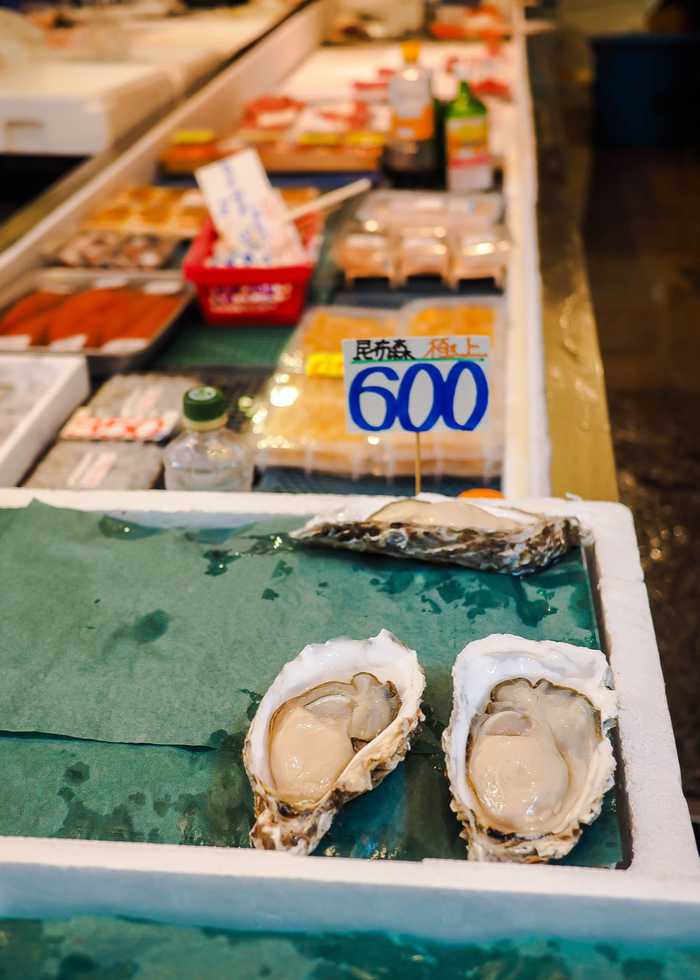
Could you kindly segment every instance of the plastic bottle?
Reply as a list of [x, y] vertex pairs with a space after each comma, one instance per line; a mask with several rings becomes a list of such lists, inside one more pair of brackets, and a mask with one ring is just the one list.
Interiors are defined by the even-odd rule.
[[199, 491], [249, 491], [252, 485], [254, 460], [252, 448], [244, 437], [238, 436], [226, 428], [228, 418], [224, 394], [218, 389], [208, 385], [188, 390], [183, 399], [184, 432], [168, 446], [165, 452], [165, 485], [168, 490]]
[[415, 184], [434, 174], [436, 161], [435, 148], [435, 116], [430, 73], [418, 64], [420, 46], [418, 42], [409, 41], [402, 44], [404, 65], [391, 79], [389, 86], [389, 101], [392, 115], [391, 130], [385, 156], [386, 170], [402, 184], [402, 177], [412, 179]]
[[467, 81], [463, 79], [459, 83], [457, 96], [447, 107], [445, 119], [447, 186], [450, 191], [463, 192], [483, 190], [493, 186], [493, 169], [489, 149], [488, 126], [488, 112], [484, 103], [473, 94]]

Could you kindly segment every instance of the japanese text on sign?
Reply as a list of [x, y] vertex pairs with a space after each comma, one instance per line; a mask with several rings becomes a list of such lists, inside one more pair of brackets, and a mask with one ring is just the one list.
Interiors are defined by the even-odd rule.
[[350, 432], [368, 433], [397, 430], [424, 432], [439, 429], [470, 431], [487, 423], [489, 399], [488, 365], [490, 345], [488, 336], [470, 335], [459, 337], [417, 337], [343, 341], [347, 426]]

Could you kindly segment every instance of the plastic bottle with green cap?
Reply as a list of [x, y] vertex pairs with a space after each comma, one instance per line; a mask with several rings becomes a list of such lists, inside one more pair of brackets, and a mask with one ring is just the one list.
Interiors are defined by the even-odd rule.
[[185, 431], [165, 449], [165, 485], [168, 490], [195, 491], [249, 491], [252, 485], [254, 464], [253, 449], [246, 437], [233, 433], [227, 428], [228, 416], [225, 397], [219, 389], [211, 386], [202, 386], [188, 391], [183, 398], [183, 422]]

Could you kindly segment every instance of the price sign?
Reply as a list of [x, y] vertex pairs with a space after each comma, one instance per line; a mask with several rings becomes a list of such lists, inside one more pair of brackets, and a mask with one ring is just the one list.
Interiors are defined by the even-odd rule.
[[308, 260], [297, 231], [279, 194], [273, 190], [257, 153], [254, 149], [245, 149], [231, 156], [198, 169], [194, 174], [220, 237], [228, 247], [225, 264], [236, 266], [263, 266], [300, 264]]
[[489, 338], [483, 334], [458, 337], [417, 337], [343, 341], [347, 428], [351, 432], [364, 434], [400, 430], [418, 434], [434, 430], [470, 431], [487, 424], [489, 400], [488, 366], [489, 362]]

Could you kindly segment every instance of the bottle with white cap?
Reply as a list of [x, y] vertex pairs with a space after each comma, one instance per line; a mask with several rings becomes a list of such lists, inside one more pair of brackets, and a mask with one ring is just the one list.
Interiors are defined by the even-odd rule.
[[196, 491], [249, 491], [252, 485], [254, 462], [252, 447], [246, 437], [234, 434], [226, 427], [228, 419], [224, 394], [218, 389], [209, 385], [188, 390], [183, 399], [184, 432], [168, 446], [165, 452], [165, 484], [167, 490]]

